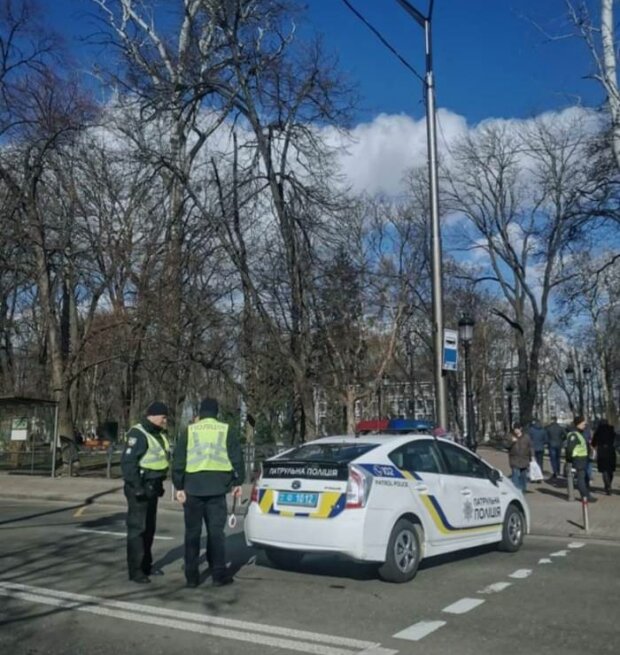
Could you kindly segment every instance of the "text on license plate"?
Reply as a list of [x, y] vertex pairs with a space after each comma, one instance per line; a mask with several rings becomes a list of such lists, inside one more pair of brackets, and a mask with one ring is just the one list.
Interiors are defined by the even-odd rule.
[[286, 505], [306, 507], [316, 507], [318, 503], [319, 493], [297, 492], [288, 492], [280, 491], [278, 494], [278, 505]]

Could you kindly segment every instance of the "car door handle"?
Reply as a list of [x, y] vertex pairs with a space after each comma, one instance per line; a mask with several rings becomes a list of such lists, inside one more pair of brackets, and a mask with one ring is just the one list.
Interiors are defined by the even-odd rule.
[[423, 484], [419, 484], [419, 485], [414, 486], [414, 490], [421, 492], [428, 492], [428, 486]]
[[461, 494], [465, 496], [469, 496], [473, 494], [469, 488], [464, 488], [462, 489], [461, 490]]

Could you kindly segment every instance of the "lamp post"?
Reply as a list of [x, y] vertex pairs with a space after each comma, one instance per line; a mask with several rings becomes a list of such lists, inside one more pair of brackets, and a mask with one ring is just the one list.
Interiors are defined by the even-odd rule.
[[446, 386], [443, 374], [443, 300], [442, 277], [442, 249], [439, 219], [438, 178], [434, 76], [432, 66], [432, 44], [431, 23], [434, 0], [430, 0], [427, 17], [406, 0], [395, 0], [422, 28], [425, 34], [425, 71], [424, 86], [426, 101], [427, 142], [429, 177], [431, 224], [431, 259], [432, 281], [433, 337], [433, 347], [434, 375], [436, 402], [436, 424], [446, 428], [448, 423]]
[[[573, 403], [573, 394], [575, 383], [575, 372], [573, 367], [570, 364], [564, 371], [567, 379], [571, 386], [571, 392], [568, 394], [569, 398], [569, 403], [571, 411], [575, 414], [575, 409]], [[582, 413], [583, 411], [582, 407], [580, 407], [579, 412]]]
[[513, 422], [513, 404], [512, 395], [515, 389], [512, 382], [508, 382], [505, 388], [507, 394], [508, 406], [508, 416], [509, 430], [513, 429], [512, 428]]
[[475, 323], [474, 319], [470, 315], [465, 315], [458, 321], [459, 340], [463, 344], [465, 357], [465, 380], [466, 386], [467, 442], [467, 447], [474, 452], [476, 449], [475, 420], [473, 402], [473, 396], [471, 374], [470, 349], [471, 343], [473, 339], [473, 331]]
[[407, 359], [407, 364], [410, 390], [408, 408], [408, 413], [411, 419], [416, 419], [415, 379], [414, 360], [415, 352], [411, 331], [408, 330], [405, 337], [405, 344]]
[[585, 382], [586, 401], [585, 404], [586, 412], [589, 416], [590, 420], [593, 420], [594, 416], [594, 404], [592, 384], [592, 371], [589, 366], [585, 366], [582, 368]]

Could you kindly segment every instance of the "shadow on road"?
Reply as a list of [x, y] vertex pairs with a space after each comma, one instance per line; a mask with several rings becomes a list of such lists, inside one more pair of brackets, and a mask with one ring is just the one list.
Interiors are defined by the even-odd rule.
[[60, 508], [52, 509], [36, 513], [0, 521], [0, 525], [4, 525], [13, 523], [26, 521], [31, 519], [60, 513], [78, 509], [81, 507], [93, 504], [97, 499], [108, 494], [117, 492], [122, 487], [118, 487], [113, 489], [107, 490], [87, 497], [83, 502]]

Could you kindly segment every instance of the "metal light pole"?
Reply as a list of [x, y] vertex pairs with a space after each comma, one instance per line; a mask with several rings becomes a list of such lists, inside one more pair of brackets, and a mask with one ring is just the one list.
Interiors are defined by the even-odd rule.
[[475, 452], [477, 444], [475, 429], [475, 420], [473, 402], [472, 377], [471, 373], [470, 350], [471, 343], [473, 339], [473, 329], [476, 322], [469, 316], [465, 315], [458, 321], [459, 337], [459, 341], [464, 345], [465, 363], [466, 399], [467, 427], [467, 446], [471, 451]]
[[433, 333], [434, 373], [436, 404], [436, 424], [445, 428], [448, 424], [446, 387], [443, 375], [443, 300], [442, 277], [442, 249], [439, 219], [438, 177], [434, 74], [432, 68], [432, 52], [431, 23], [434, 0], [429, 1], [428, 16], [425, 16], [406, 0], [396, 0], [401, 7], [424, 29], [426, 64], [424, 84], [426, 104], [427, 143], [430, 192], [431, 232], [432, 305], [433, 311]]
[[595, 406], [593, 382], [592, 374], [592, 370], [588, 365], [583, 368], [584, 379], [585, 377], [586, 395], [586, 413], [589, 413], [590, 422], [594, 420], [595, 414]]
[[513, 405], [512, 396], [514, 391], [514, 387], [510, 381], [506, 386], [505, 390], [507, 394], [508, 404], [508, 429], [511, 430], [513, 423]]
[[408, 411], [409, 417], [416, 420], [416, 409], [415, 386], [414, 354], [415, 355], [413, 342], [411, 334], [411, 331], [408, 330], [405, 337], [405, 343], [407, 359], [408, 373], [410, 388], [410, 394]]

